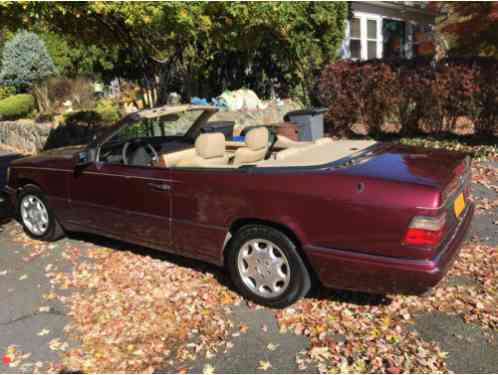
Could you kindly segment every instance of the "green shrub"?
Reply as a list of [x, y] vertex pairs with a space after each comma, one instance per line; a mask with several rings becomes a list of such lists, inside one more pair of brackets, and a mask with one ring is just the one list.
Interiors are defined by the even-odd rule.
[[104, 123], [113, 123], [117, 121], [121, 118], [118, 107], [114, 101], [107, 99], [102, 99], [97, 102], [96, 111], [100, 116]]
[[111, 124], [117, 121], [121, 118], [117, 105], [111, 100], [104, 99], [98, 102], [96, 106], [95, 110], [85, 110], [74, 112], [64, 115], [64, 119], [67, 124], [77, 124], [94, 125]]
[[84, 110], [82, 111], [72, 112], [64, 115], [65, 123], [70, 124], [86, 124], [88, 125], [101, 123], [102, 121], [101, 117], [96, 111], [88, 110]]
[[19, 90], [29, 88], [57, 73], [56, 69], [49, 54], [48, 53], [44, 44], [36, 34], [25, 31], [20, 31], [15, 34], [13, 38], [5, 44], [2, 53], [2, 67], [0, 71], [0, 80], [5, 84], [16, 86]]
[[16, 90], [15, 87], [12, 86], [8, 86], [0, 85], [0, 100], [2, 100], [6, 98], [16, 94]]
[[18, 95], [14, 95], [0, 101], [0, 119], [16, 119], [28, 116], [34, 109], [35, 105], [35, 101], [32, 95], [28, 94], [20, 94]]

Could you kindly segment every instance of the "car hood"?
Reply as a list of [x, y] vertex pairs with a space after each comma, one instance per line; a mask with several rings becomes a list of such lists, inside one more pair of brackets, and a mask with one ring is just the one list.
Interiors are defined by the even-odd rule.
[[462, 153], [395, 144], [381, 144], [370, 151], [350, 161], [351, 165], [345, 172], [352, 175], [364, 176], [405, 183], [410, 183], [434, 187], [440, 189], [448, 184], [452, 179], [454, 175], [456, 167], [462, 162], [466, 155]]
[[72, 159], [76, 153], [85, 149], [86, 145], [77, 145], [75, 146], [70, 146], [52, 149], [50, 150], [44, 151], [36, 155], [16, 160], [12, 162], [12, 166], [19, 166], [29, 164], [39, 164], [44, 162], [51, 161], [57, 159], [66, 159], [64, 160]]

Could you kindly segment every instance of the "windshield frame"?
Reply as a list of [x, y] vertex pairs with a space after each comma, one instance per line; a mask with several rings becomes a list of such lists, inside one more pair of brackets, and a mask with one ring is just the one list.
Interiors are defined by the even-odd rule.
[[180, 113], [197, 110], [202, 110], [203, 114], [199, 115], [184, 135], [170, 137], [182, 138], [186, 140], [195, 141], [196, 137], [200, 134], [201, 129], [208, 121], [219, 109], [211, 106], [205, 106], [186, 105], [170, 107], [166, 106], [153, 109], [136, 112], [128, 115], [109, 128], [110, 129], [90, 143], [87, 148], [92, 148], [99, 149], [105, 143], [109, 141], [112, 137], [120, 132], [124, 128], [134, 124], [138, 121], [145, 119], [149, 119], [160, 118], [170, 114]]

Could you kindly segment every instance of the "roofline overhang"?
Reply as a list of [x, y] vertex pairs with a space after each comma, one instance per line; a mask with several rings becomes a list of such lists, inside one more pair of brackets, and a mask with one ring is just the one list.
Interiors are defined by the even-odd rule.
[[352, 3], [356, 3], [372, 5], [390, 9], [394, 9], [399, 10], [402, 14], [406, 12], [406, 13], [417, 14], [428, 16], [437, 17], [439, 14], [439, 12], [435, 12], [427, 9], [423, 9], [418, 7], [407, 5], [392, 1], [393, 2], [387, 1], [352, 1]]

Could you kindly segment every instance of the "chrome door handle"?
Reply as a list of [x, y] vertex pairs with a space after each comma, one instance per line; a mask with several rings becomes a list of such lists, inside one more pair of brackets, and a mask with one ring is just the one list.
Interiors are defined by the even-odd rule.
[[153, 189], [153, 190], [160, 191], [169, 191], [171, 190], [171, 186], [167, 184], [161, 183], [148, 183], [147, 185]]

